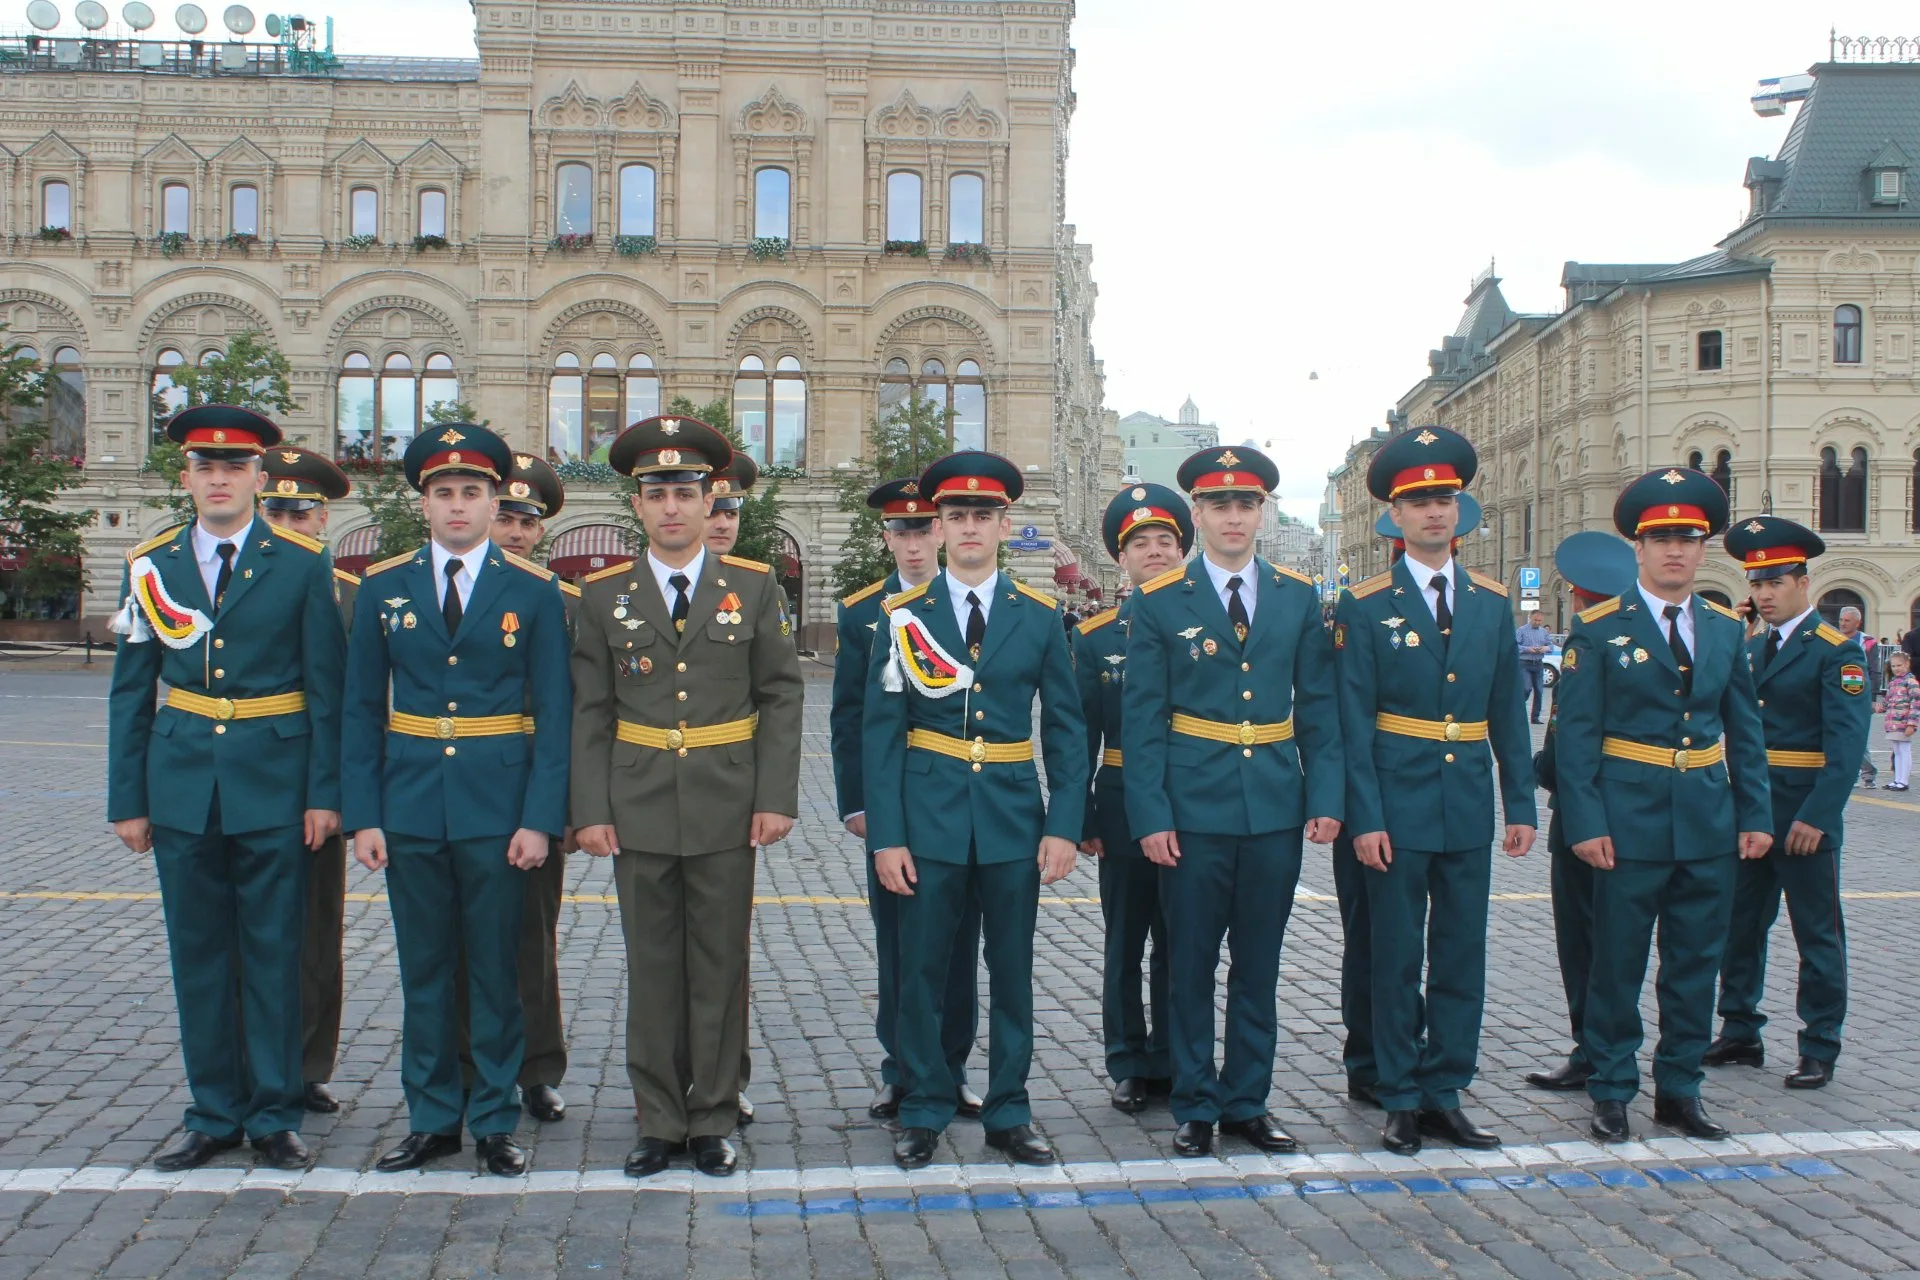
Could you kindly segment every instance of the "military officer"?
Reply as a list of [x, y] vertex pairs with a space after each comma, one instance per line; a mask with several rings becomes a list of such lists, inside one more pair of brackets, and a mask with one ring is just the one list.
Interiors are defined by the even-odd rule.
[[[486, 1170], [505, 1177], [525, 1172], [526, 1153], [512, 1138], [519, 1111], [514, 1089], [525, 1046], [516, 968], [525, 915], [526, 872], [540, 865], [565, 826], [567, 761], [571, 708], [564, 609], [553, 574], [491, 543], [498, 489], [512, 470], [512, 450], [492, 431], [469, 424], [437, 424], [411, 441], [402, 460], [408, 481], [422, 496], [430, 543], [368, 567], [369, 607], [356, 611], [350, 649], [343, 740], [343, 773], [356, 858], [371, 870], [386, 870], [404, 997], [401, 1076], [409, 1112], [409, 1137], [375, 1164], [380, 1172], [407, 1171], [460, 1149], [463, 1118]], [[464, 951], [474, 1080], [464, 1101], [453, 974]]]
[[[181, 1137], [155, 1160], [162, 1171], [190, 1170], [249, 1137], [261, 1162], [278, 1168], [302, 1168], [310, 1157], [302, 1141], [301, 940], [310, 857], [340, 829], [340, 702], [345, 643], [334, 600], [330, 558], [319, 541], [254, 519], [263, 450], [281, 444], [279, 427], [250, 409], [204, 404], [173, 415], [166, 432], [186, 453], [181, 482], [193, 498], [196, 519], [133, 547], [121, 587], [122, 607], [110, 624], [119, 636], [109, 706], [109, 817], [117, 837], [135, 854], [152, 852], [160, 885], [191, 1102]], [[156, 687], [169, 686], [157, 710]]]
[[[1081, 850], [1097, 856], [1105, 937], [1102, 1018], [1112, 1106], [1129, 1114], [1145, 1110], [1150, 1098], [1171, 1096], [1172, 1070], [1168, 1047], [1168, 958], [1157, 867], [1146, 859], [1127, 824], [1121, 733], [1128, 641], [1134, 597], [1131, 593], [1118, 605], [1080, 622], [1073, 644], [1076, 676], [1088, 728], [1087, 749], [1094, 786], [1087, 808]], [[1103, 522], [1104, 543], [1135, 589], [1181, 564], [1194, 539], [1191, 511], [1183, 496], [1164, 485], [1142, 483], [1126, 487], [1108, 503]], [[1146, 1000], [1142, 997], [1141, 966], [1151, 939]]]
[[[997, 571], [997, 554], [1011, 527], [1007, 509], [1023, 492], [1021, 472], [1004, 457], [969, 449], [935, 461], [918, 480], [922, 496], [934, 503], [947, 561], [945, 574], [887, 599], [871, 662], [862, 733], [867, 839], [883, 889], [897, 895], [901, 946], [897, 1039], [906, 1091], [893, 1155], [902, 1168], [925, 1166], [956, 1109], [956, 1087], [943, 1030], [942, 992], [948, 990], [956, 936], [974, 903], [980, 911], [990, 989], [989, 1081], [982, 1117], [988, 1144], [1024, 1164], [1052, 1163], [1054, 1150], [1032, 1127], [1027, 1080], [1032, 1058], [1032, 952], [1040, 886], [1063, 878], [1074, 864], [1087, 790], [1085, 729], [1057, 602]], [[1036, 693], [1049, 788], [1044, 801], [1033, 761], [1031, 726]]]
[[767, 564], [710, 552], [705, 545], [710, 477], [726, 468], [732, 452], [724, 436], [698, 419], [665, 415], [637, 422], [613, 442], [608, 462], [639, 482], [633, 505], [649, 540], [646, 556], [592, 574], [584, 581], [573, 659], [576, 700], [572, 810], [580, 847], [594, 856], [611, 856], [628, 958], [627, 1071], [640, 1109], [642, 1136], [624, 1165], [629, 1176], [645, 1177], [663, 1170], [676, 1152], [690, 1148], [697, 1170], [716, 1177], [733, 1173], [738, 1159], [726, 1136], [736, 1126], [756, 848], [785, 838], [797, 813], [803, 684], [784, 600]]
[[[1525, 1078], [1534, 1087], [1555, 1091], [1583, 1089], [1594, 1071], [1581, 1038], [1592, 955], [1593, 895], [1594, 869], [1574, 855], [1566, 837], [1556, 793], [1556, 751], [1558, 686], [1540, 752], [1535, 753], [1534, 764], [1538, 786], [1549, 792], [1551, 817], [1548, 839], [1550, 858], [1550, 887], [1557, 956], [1566, 1000], [1573, 1046], [1564, 1063], [1554, 1069], [1529, 1072]], [[1577, 610], [1584, 610], [1631, 589], [1637, 573], [1632, 547], [1612, 534], [1591, 529], [1568, 536], [1555, 551], [1555, 564], [1561, 578], [1568, 584]]]
[[1725, 549], [1745, 566], [1753, 606], [1767, 627], [1746, 643], [1761, 708], [1773, 809], [1772, 852], [1738, 867], [1730, 932], [1721, 969], [1720, 1034], [1702, 1057], [1706, 1065], [1763, 1065], [1761, 997], [1764, 985], [1767, 941], [1785, 892], [1799, 958], [1798, 1009], [1802, 1024], [1798, 1062], [1784, 1083], [1794, 1089], [1821, 1088], [1832, 1078], [1848, 996], [1844, 920], [1839, 885], [1843, 814], [1864, 749], [1871, 711], [1865, 656], [1858, 642], [1820, 620], [1814, 609], [1807, 563], [1826, 549], [1818, 534], [1788, 519], [1760, 514], [1728, 528]]
[[[338, 1052], [343, 996], [343, 940], [346, 863], [345, 838], [337, 831], [316, 854], [308, 874], [301, 953], [302, 1057], [303, 1098], [306, 1111], [333, 1114], [340, 1108], [329, 1087]], [[329, 502], [346, 498], [352, 482], [330, 459], [296, 446], [279, 445], [266, 450], [262, 460], [267, 482], [259, 503], [268, 523], [323, 542], [330, 515]], [[349, 629], [359, 578], [335, 566], [332, 571], [344, 632]]]
[[[1343, 1063], [1347, 1076], [1348, 1099], [1375, 1107], [1380, 1105], [1377, 1092], [1378, 1072], [1373, 1045], [1373, 1028], [1371, 920], [1363, 868], [1355, 855], [1351, 826], [1344, 828], [1332, 845], [1332, 871], [1343, 929], [1341, 1005], [1344, 1030]], [[1479, 527], [1482, 511], [1479, 501], [1463, 490], [1454, 497], [1460, 516], [1452, 547], [1456, 554], [1461, 541]], [[1375, 522], [1375, 533], [1390, 543], [1390, 565], [1405, 555], [1406, 545], [1391, 509], [1384, 509]], [[1415, 992], [1416, 1025], [1422, 1037], [1425, 1033], [1424, 995]]]
[[[869, 666], [886, 598], [931, 581], [939, 570], [939, 535], [934, 526], [932, 502], [923, 499], [916, 476], [885, 481], [867, 494], [866, 505], [880, 516], [882, 539], [895, 563], [895, 571], [840, 601], [830, 720], [830, 743], [839, 816], [847, 830], [864, 841], [867, 833], [862, 767], [862, 724]], [[894, 1120], [906, 1093], [897, 1036], [900, 1001], [900, 898], [881, 887], [872, 858], [867, 858], [868, 896], [875, 937], [877, 980], [875, 1031], [883, 1052], [879, 1086], [867, 1109], [874, 1119]], [[953, 1076], [959, 1117], [979, 1119], [984, 1102], [967, 1084], [966, 1063], [978, 1031], [977, 967], [981, 944], [978, 904], [969, 903], [955, 932], [942, 1003], [942, 1044]]]
[[[1141, 585], [1131, 613], [1122, 730], [1127, 819], [1147, 858], [1162, 868], [1159, 885], [1169, 950], [1169, 1021], [1176, 1153], [1202, 1157], [1213, 1150], [1215, 1124], [1268, 1152], [1294, 1151], [1298, 1144], [1267, 1110], [1277, 1034], [1275, 996], [1281, 947], [1301, 864], [1302, 837], [1326, 844], [1338, 835], [1344, 810], [1344, 769], [1330, 639], [1311, 580], [1258, 558], [1252, 549], [1262, 506], [1278, 477], [1272, 461], [1249, 446], [1204, 448], [1181, 464], [1178, 484], [1191, 495], [1204, 554]], [[1213, 982], [1224, 934], [1232, 959], [1228, 982], [1224, 1068], [1215, 1070]]]
[[1698, 470], [1667, 466], [1628, 484], [1613, 509], [1616, 527], [1634, 543], [1639, 577], [1631, 590], [1577, 615], [1567, 643], [1557, 689], [1556, 776], [1562, 821], [1575, 854], [1594, 869], [1593, 957], [1581, 1037], [1591, 1063], [1592, 1134], [1601, 1141], [1622, 1141], [1630, 1133], [1625, 1103], [1640, 1089], [1636, 1056], [1643, 1037], [1639, 1006], [1653, 931], [1659, 929], [1661, 961], [1657, 987], [1661, 1034], [1654, 1058], [1655, 1120], [1699, 1139], [1728, 1136], [1700, 1102], [1701, 1059], [1711, 1029], [1715, 980], [1730, 920], [1738, 858], [1764, 857], [1773, 839], [1764, 743], [1739, 617], [1693, 591], [1708, 539], [1726, 526], [1726, 494]]

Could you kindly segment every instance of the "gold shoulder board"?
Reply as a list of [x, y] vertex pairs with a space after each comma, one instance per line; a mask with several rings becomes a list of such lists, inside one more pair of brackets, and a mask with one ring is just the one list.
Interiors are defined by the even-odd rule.
[[883, 578], [870, 584], [843, 598], [840, 603], [844, 607], [852, 607], [869, 598], [884, 589], [887, 580]]
[[1170, 570], [1142, 584], [1139, 589], [1143, 593], [1150, 593], [1184, 579], [1186, 575], [1186, 569], [1184, 565]]
[[1081, 622], [1078, 627], [1078, 631], [1082, 634], [1089, 634], [1113, 621], [1117, 617], [1118, 611], [1117, 607], [1101, 612]]
[[132, 548], [127, 554], [129, 561], [133, 560], [168, 543], [186, 526], [182, 524], [173, 526]]
[[625, 574], [633, 568], [635, 561], [627, 560], [607, 567], [589, 574], [585, 578], [583, 583], [592, 583], [607, 578]]
[[558, 584], [562, 592], [577, 599], [581, 597], [582, 593], [580, 588], [567, 580], [561, 579]]
[[1017, 592], [1042, 604], [1050, 609], [1057, 610], [1058, 602], [1055, 598], [1030, 587], [1016, 579], [1013, 584]]
[[369, 577], [386, 570], [412, 561], [417, 552], [411, 551], [371, 565], [366, 568], [364, 576]]
[[268, 522], [268, 527], [274, 535], [314, 553], [321, 553], [325, 548], [321, 542], [307, 535]]
[[507, 562], [543, 580], [552, 580], [555, 575], [549, 570], [513, 553], [502, 550], [502, 554]]
[[1295, 569], [1285, 566], [1275, 565], [1271, 567], [1278, 573], [1284, 575], [1310, 587], [1314, 585], [1311, 578], [1307, 575]]
[[336, 580], [356, 587], [361, 584], [362, 579], [345, 570], [335, 567], [333, 571]]
[[1822, 622], [1817, 626], [1816, 631], [1818, 637], [1837, 647], [1843, 645], [1847, 639], [1845, 635], [1829, 624]]
[[1616, 596], [1577, 613], [1577, 620], [1584, 624], [1589, 624], [1604, 618], [1616, 612], [1620, 607], [1620, 598]]
[[883, 605], [883, 609], [889, 612], [910, 603], [925, 594], [931, 584], [931, 582], [921, 584], [887, 598]]
[[722, 563], [735, 567], [762, 573], [771, 573], [771, 566], [766, 563], [731, 555], [723, 554], [720, 558]]
[[1379, 591], [1392, 583], [1392, 574], [1390, 570], [1365, 580], [1358, 584], [1349, 588], [1350, 594], [1357, 599], [1364, 598]]
[[1475, 571], [1469, 571], [1468, 577], [1476, 586], [1494, 593], [1504, 598], [1509, 595], [1509, 590], [1505, 584], [1499, 581]]
[[1735, 611], [1709, 598], [1702, 596], [1701, 599], [1714, 611], [1738, 622], [1745, 623]]

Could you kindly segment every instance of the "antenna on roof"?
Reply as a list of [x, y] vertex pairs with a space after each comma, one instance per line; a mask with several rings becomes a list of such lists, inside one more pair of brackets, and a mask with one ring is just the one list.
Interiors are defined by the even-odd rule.
[[128, 26], [135, 31], [145, 31], [153, 26], [155, 19], [154, 13], [150, 6], [140, 0], [132, 0], [123, 7], [123, 19]]
[[61, 19], [60, 9], [50, 0], [32, 0], [27, 7], [27, 16], [29, 23], [41, 31], [49, 31], [56, 27]]
[[236, 38], [250, 33], [256, 23], [253, 12], [242, 4], [232, 4], [223, 11], [223, 23]]
[[191, 36], [200, 34], [206, 28], [206, 17], [204, 12], [197, 4], [187, 3], [179, 6], [175, 13], [176, 26], [183, 32]]
[[109, 20], [109, 14], [104, 5], [97, 0], [80, 0], [74, 11], [75, 20], [87, 31], [97, 31], [104, 27]]

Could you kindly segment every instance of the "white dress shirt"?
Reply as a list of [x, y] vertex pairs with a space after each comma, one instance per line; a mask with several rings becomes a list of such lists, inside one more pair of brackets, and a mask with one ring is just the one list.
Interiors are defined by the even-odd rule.
[[1815, 613], [1815, 607], [1810, 605], [1805, 611], [1786, 624], [1775, 629], [1779, 634], [1779, 649], [1784, 650], [1786, 644], [1798, 633], [1809, 617]]
[[969, 586], [957, 579], [950, 570], [943, 571], [950, 599], [960, 634], [964, 641], [972, 608], [966, 597], [971, 592], [978, 598], [983, 622], [990, 620], [994, 589], [998, 579], [997, 573], [977, 587]]
[[[1673, 623], [1678, 627], [1681, 640], [1690, 654], [1696, 652], [1694, 641], [1695, 630], [1693, 612], [1694, 606], [1691, 595], [1687, 602], [1680, 606], [1680, 610]], [[1652, 594], [1643, 583], [1636, 581], [1636, 586], [1646, 605], [1652, 610], [1657, 628], [1664, 637], [1669, 635], [1664, 611], [1671, 603]]]
[[1417, 583], [1430, 612], [1438, 623], [1438, 593], [1431, 585], [1432, 578], [1437, 574], [1445, 580], [1447, 588], [1447, 599], [1450, 612], [1457, 613], [1458, 604], [1457, 581], [1454, 559], [1450, 555], [1438, 570], [1425, 565], [1409, 556], [1405, 558], [1406, 567]]
[[1254, 561], [1250, 559], [1246, 566], [1238, 570], [1231, 570], [1220, 567], [1203, 554], [1202, 563], [1224, 609], [1230, 610], [1231, 593], [1228, 588], [1229, 581], [1234, 578], [1240, 578], [1239, 596], [1245, 609], [1248, 624], [1251, 625], [1257, 606], [1257, 574]]
[[463, 613], [470, 600], [477, 576], [491, 548], [490, 540], [484, 540], [464, 554], [456, 555], [436, 542], [430, 542], [431, 563], [435, 582], [436, 600], [444, 612], [445, 595], [447, 582], [446, 565], [456, 560], [463, 567], [454, 579]]
[[678, 593], [668, 580], [675, 574], [684, 574], [688, 582], [687, 593], [690, 611], [692, 597], [703, 570], [706, 551], [703, 543], [692, 561], [682, 568], [675, 568], [658, 561], [649, 549], [647, 559], [670, 615], [673, 609]]
[[220, 561], [216, 548], [224, 543], [232, 545], [235, 549], [233, 560], [236, 562], [255, 521], [251, 521], [229, 538], [220, 538], [210, 533], [196, 520], [191, 535], [193, 550], [209, 601], [215, 604], [215, 586], [219, 573]]

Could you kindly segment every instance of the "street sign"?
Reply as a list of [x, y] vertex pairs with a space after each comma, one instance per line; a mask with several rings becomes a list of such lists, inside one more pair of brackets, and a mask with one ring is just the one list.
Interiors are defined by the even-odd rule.
[[1524, 613], [1530, 613], [1539, 610], [1540, 606], [1540, 601], [1536, 598], [1531, 598], [1523, 597], [1520, 602], [1520, 610]]
[[1050, 549], [1052, 540], [1033, 537], [1023, 536], [1017, 538], [1009, 539], [1006, 545], [1012, 549], [1020, 551], [1037, 551]]
[[1541, 571], [1539, 567], [1525, 566], [1519, 568], [1518, 584], [1520, 592], [1523, 596], [1539, 596], [1541, 587]]
[[1019, 539], [1029, 541], [1036, 540], [1039, 534], [1038, 527], [1030, 524], [1021, 528], [1019, 534]]

